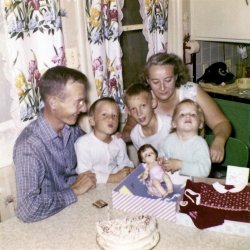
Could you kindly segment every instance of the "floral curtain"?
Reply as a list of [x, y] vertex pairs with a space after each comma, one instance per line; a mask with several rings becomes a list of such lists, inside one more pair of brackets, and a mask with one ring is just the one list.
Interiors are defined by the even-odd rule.
[[167, 16], [168, 10], [168, 0], [139, 0], [140, 6], [140, 13], [143, 20], [143, 33], [148, 43], [148, 47], [149, 51], [147, 57], [147, 58], [154, 54], [158, 52], [167, 50], [167, 22], [168, 14]]
[[11, 82], [15, 83], [15, 88], [18, 95], [20, 112], [19, 114], [21, 121], [27, 121], [35, 118], [37, 114], [43, 105], [41, 102], [37, 83], [44, 71], [53, 66], [65, 64], [65, 58], [62, 31], [61, 17], [66, 15], [60, 8], [58, 0], [3, 0], [1, 6], [4, 12], [6, 30], [7, 34], [7, 43], [10, 61], [12, 68]]
[[119, 39], [121, 32], [122, 9], [124, 2], [123, 0], [87, 0], [86, 5], [87, 20], [88, 40], [90, 44], [92, 67], [94, 75], [96, 88], [98, 97], [104, 97], [109, 96], [113, 97], [120, 106], [122, 113], [124, 110], [124, 105], [122, 99], [122, 93], [123, 85], [121, 59], [122, 55]]

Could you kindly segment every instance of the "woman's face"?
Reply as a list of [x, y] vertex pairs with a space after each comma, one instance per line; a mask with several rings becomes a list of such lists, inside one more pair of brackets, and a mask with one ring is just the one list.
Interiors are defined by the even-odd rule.
[[155, 97], [160, 101], [167, 101], [174, 94], [175, 90], [175, 86], [176, 78], [177, 78], [174, 74], [174, 69], [172, 65], [152, 65], [149, 69], [149, 74], [148, 83], [149, 83]]

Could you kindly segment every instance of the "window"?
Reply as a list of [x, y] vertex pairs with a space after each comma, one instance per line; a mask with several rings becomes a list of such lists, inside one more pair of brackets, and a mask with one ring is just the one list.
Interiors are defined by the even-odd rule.
[[146, 62], [146, 58], [148, 51], [148, 45], [142, 32], [142, 19], [139, 12], [140, 6], [138, 1], [125, 1], [124, 6], [122, 10], [124, 16], [122, 22], [124, 29], [123, 33], [120, 37], [120, 43], [122, 48], [123, 54], [122, 60], [123, 74], [123, 79], [124, 89], [126, 89], [130, 84], [139, 82], [139, 77], [144, 67]]

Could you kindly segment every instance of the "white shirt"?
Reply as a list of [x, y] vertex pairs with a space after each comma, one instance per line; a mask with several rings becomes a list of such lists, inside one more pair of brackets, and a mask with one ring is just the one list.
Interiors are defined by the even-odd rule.
[[180, 86], [179, 99], [181, 101], [185, 99], [190, 99], [196, 102], [197, 94], [197, 88], [198, 84], [191, 82], [187, 82], [187, 83]]
[[133, 164], [128, 157], [127, 152], [126, 145], [122, 139], [117, 137], [113, 135], [111, 143], [106, 143], [100, 140], [96, 137], [93, 132], [89, 133], [80, 137], [75, 143], [75, 148], [77, 159], [77, 166], [76, 170], [78, 174], [86, 171], [90, 171], [96, 174], [97, 183], [106, 183], [108, 179], [110, 174], [114, 174], [116, 173], [125, 167], [133, 167]]
[[165, 139], [168, 135], [170, 131], [171, 127], [171, 122], [172, 118], [168, 115], [156, 114], [157, 120], [158, 128], [156, 133], [150, 136], [145, 136], [143, 133], [142, 128], [140, 124], [137, 124], [132, 130], [130, 136], [133, 144], [137, 150], [143, 145], [146, 144], [150, 144], [157, 150], [159, 149], [160, 145]]

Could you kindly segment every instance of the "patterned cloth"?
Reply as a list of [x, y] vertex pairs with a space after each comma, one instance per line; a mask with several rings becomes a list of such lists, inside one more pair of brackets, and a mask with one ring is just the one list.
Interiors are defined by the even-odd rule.
[[[245, 187], [241, 192], [235, 193], [231, 193], [229, 188], [228, 192], [224, 193], [220, 193], [215, 190], [212, 185], [207, 185], [209, 184], [202, 183], [201, 186], [201, 205], [207, 206], [213, 208], [228, 210], [237, 211], [241, 211], [243, 210], [250, 211], [250, 189], [249, 187]], [[232, 186], [227, 186], [230, 188]]]
[[213, 185], [208, 184], [200, 182], [196, 183], [188, 180], [184, 192], [183, 199], [180, 203], [180, 211], [189, 215], [193, 221], [196, 226], [201, 229], [219, 225], [224, 223], [224, 220], [230, 220], [244, 222], [250, 222], [250, 186], [246, 186], [243, 190], [235, 193], [230, 191], [234, 189], [232, 185], [225, 185], [226, 192], [221, 193], [216, 190]]
[[56, 213], [77, 200], [77, 198], [70, 186], [76, 179], [76, 174], [75, 170], [76, 164], [76, 156], [74, 150], [74, 143], [79, 136], [84, 133], [79, 126], [71, 126], [65, 125], [62, 131], [62, 136], [58, 136], [56, 132], [51, 127], [44, 118], [41, 113], [38, 118], [25, 128], [20, 135], [15, 143], [13, 156], [16, 170], [17, 196], [17, 208], [16, 213], [17, 217], [26, 222], [31, 222], [43, 219]]

